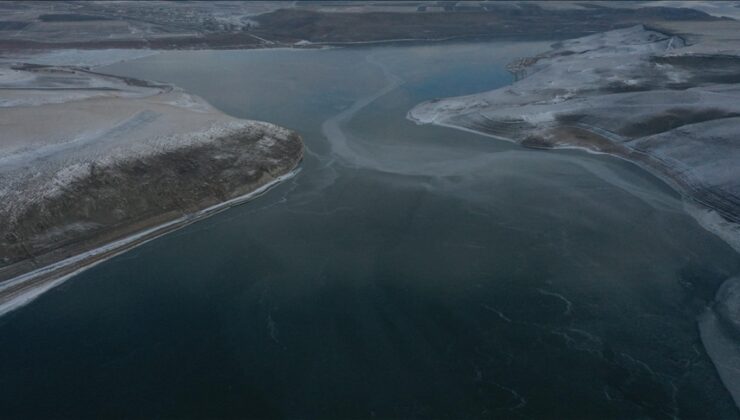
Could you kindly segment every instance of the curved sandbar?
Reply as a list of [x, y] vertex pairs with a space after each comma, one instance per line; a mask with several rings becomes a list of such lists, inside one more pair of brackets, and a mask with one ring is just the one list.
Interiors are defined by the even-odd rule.
[[3, 127], [0, 151], [0, 315], [21, 305], [81, 270], [128, 249], [228, 207], [244, 202], [295, 173], [303, 155], [302, 141], [296, 133], [269, 123], [232, 118], [215, 109], [201, 99], [171, 86], [105, 75], [79, 68], [29, 65], [0, 68], [0, 87], [4, 94], [0, 106], [0, 123]]

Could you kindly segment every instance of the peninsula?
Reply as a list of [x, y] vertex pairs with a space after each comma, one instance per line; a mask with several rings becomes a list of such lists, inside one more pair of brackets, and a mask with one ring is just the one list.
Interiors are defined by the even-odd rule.
[[247, 199], [292, 174], [302, 159], [303, 147], [299, 134], [272, 124], [229, 117], [199, 98], [171, 85], [117, 77], [78, 67], [18, 64], [0, 67], [0, 126], [4, 127], [0, 143], [0, 260], [0, 314], [23, 304], [72, 274], [136, 245]]

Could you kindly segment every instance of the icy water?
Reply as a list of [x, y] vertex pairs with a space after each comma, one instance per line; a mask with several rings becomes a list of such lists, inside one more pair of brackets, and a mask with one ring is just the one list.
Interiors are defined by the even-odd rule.
[[437, 418], [736, 418], [739, 414], [701, 345], [696, 319], [723, 280], [740, 271], [739, 256], [686, 215], [679, 196], [654, 177], [622, 160], [572, 151], [535, 151], [497, 140], [442, 127], [416, 126], [404, 116], [418, 101], [497, 88], [512, 82], [503, 65], [513, 59], [543, 50], [547, 44], [490, 42], [303, 51], [284, 50], [171, 52], [104, 68], [117, 74], [171, 82], [201, 96], [231, 115], [274, 122], [300, 131], [308, 148], [301, 173], [260, 198], [147, 244], [85, 272], [27, 306], [0, 319], [0, 417], [82, 417]]

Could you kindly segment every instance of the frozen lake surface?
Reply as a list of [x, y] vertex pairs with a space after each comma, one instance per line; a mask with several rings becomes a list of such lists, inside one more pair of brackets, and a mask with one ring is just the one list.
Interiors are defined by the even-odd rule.
[[696, 321], [723, 281], [740, 272], [740, 259], [730, 247], [701, 228], [685, 211], [680, 197], [662, 182], [624, 160], [574, 151], [536, 151], [470, 133], [434, 126], [418, 126], [404, 118], [409, 109], [422, 101], [489, 90], [512, 82], [504, 64], [548, 48], [544, 43], [472, 42], [430, 45], [318, 50], [192, 51], [168, 52], [102, 68], [102, 72], [174, 83], [235, 117], [269, 121], [302, 133], [307, 153], [300, 174], [260, 198], [151, 242], [93, 268], [0, 320], [0, 405], [3, 417], [287, 417], [291, 418], [434, 417], [467, 418], [514, 417], [668, 418], [673, 417], [735, 418], [739, 414], [701, 344]]

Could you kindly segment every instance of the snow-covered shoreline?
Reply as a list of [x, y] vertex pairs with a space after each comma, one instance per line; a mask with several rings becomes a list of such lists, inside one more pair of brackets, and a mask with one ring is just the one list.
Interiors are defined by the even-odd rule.
[[[719, 238], [740, 254], [740, 224], [733, 223], [726, 220], [715, 210], [689, 201], [684, 201], [685, 211], [703, 228]], [[677, 192], [685, 197], [685, 191], [669, 177], [656, 170], [637, 161], [621, 155], [588, 147], [568, 144], [561, 144], [547, 148], [551, 150], [575, 150], [589, 154], [600, 155], [606, 155], [632, 163], [644, 170], [659, 178]], [[454, 129], [488, 137], [497, 140], [516, 144], [520, 143], [513, 139], [446, 122], [435, 121], [430, 123], [442, 127]], [[417, 121], [414, 116], [407, 114], [409, 120], [419, 125], [428, 123]]]
[[[417, 124], [432, 124], [459, 129], [533, 147], [578, 149], [594, 153], [604, 153], [631, 161], [664, 180], [695, 205], [726, 216], [734, 211], [736, 218], [740, 218], [736, 195], [740, 188], [740, 149], [731, 145], [732, 127], [740, 127], [740, 85], [692, 82], [695, 78], [689, 69], [652, 59], [665, 55], [669, 61], [680, 55], [685, 43], [680, 38], [637, 26], [559, 43], [550, 51], [530, 61], [523, 78], [504, 88], [473, 95], [429, 101], [418, 105], [408, 112], [407, 118]], [[740, 231], [735, 220], [707, 225], [705, 213], [689, 212], [703, 226], [740, 252]], [[679, 127], [657, 128], [666, 121]], [[576, 138], [579, 133], [589, 133], [585, 138]], [[726, 201], [720, 201], [723, 194], [728, 197]]]
[[[294, 177], [300, 172], [301, 168], [297, 167], [291, 171], [272, 180], [252, 191], [243, 195], [178, 218], [82, 253], [0, 283], [0, 317], [30, 303], [44, 293], [60, 285], [69, 279], [97, 265], [132, 249], [172, 232], [236, 206], [241, 205], [265, 193], [279, 184]], [[70, 268], [74, 270], [58, 276], [54, 274], [59, 272]], [[45, 277], [49, 277], [38, 284], [31, 284], [36, 280]], [[15, 289], [12, 293], [4, 294], [11, 289]]]

